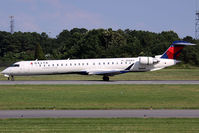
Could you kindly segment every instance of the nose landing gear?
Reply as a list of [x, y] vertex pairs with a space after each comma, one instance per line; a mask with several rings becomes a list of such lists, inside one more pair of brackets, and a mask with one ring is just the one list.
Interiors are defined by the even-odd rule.
[[14, 81], [14, 76], [12, 75], [8, 77], [8, 80]]

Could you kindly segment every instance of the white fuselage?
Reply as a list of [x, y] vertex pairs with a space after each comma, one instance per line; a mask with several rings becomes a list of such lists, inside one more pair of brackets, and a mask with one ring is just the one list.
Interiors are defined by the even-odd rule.
[[96, 59], [86, 59], [56, 60], [44, 60], [26, 61], [22, 61], [14, 63], [13, 65], [7, 68], [4, 71], [0, 72], [6, 76], [17, 76], [34, 75], [38, 75], [59, 74], [66, 74], [70, 73], [87, 74], [105, 75], [109, 75], [110, 76], [127, 72], [141, 72], [158, 70], [169, 66], [175, 65], [177, 61], [172, 59], [165, 59], [157, 58], [158, 62], [157, 62], [153, 64], [141, 64], [139, 61], [139, 57], [137, 58], [118, 58]]

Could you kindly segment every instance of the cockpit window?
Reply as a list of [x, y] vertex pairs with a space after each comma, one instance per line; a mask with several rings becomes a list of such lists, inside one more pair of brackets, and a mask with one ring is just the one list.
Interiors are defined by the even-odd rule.
[[21, 65], [17, 64], [13, 64], [9, 67], [19, 67]]

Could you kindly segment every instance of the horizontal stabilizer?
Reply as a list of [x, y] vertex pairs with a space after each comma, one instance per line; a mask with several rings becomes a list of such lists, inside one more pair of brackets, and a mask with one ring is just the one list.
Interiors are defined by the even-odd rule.
[[197, 45], [195, 44], [184, 41], [174, 41], [172, 45], [184, 45], [184, 46]]

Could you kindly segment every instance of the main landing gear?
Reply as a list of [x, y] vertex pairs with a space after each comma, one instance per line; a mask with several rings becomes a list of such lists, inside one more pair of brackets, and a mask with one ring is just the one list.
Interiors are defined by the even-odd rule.
[[109, 81], [109, 77], [107, 76], [103, 76], [103, 81]]
[[14, 81], [14, 76], [12, 75], [8, 77], [8, 80]]

